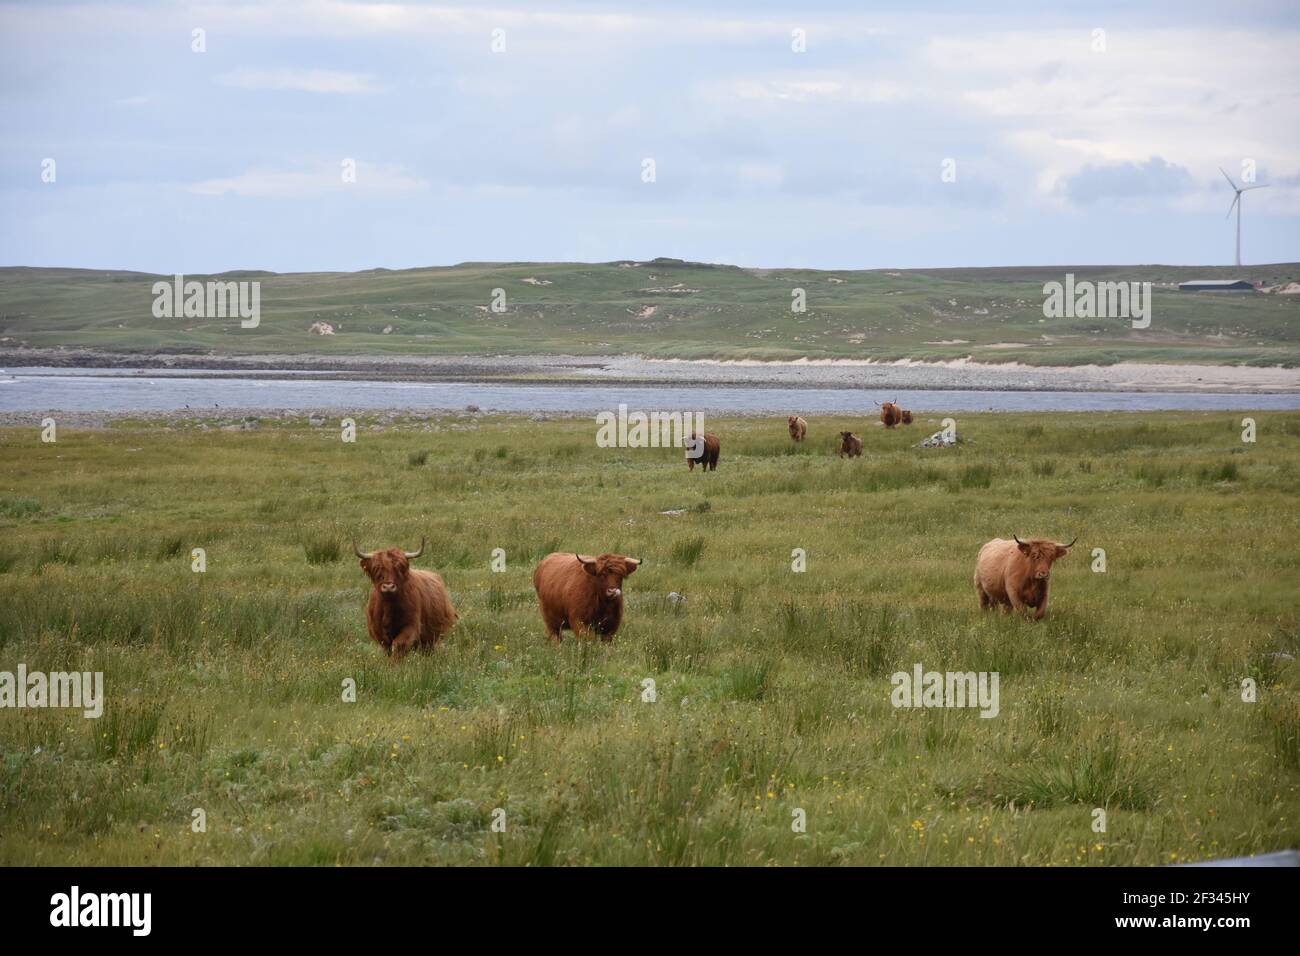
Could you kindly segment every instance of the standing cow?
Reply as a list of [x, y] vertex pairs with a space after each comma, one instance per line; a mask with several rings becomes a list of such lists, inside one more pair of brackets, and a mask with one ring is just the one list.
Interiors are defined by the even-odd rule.
[[688, 443], [685, 457], [688, 463], [688, 470], [693, 470], [697, 461], [702, 465], [704, 471], [716, 471], [720, 450], [720, 440], [715, 434], [705, 433], [701, 441], [693, 431]]
[[880, 417], [882, 422], [886, 428], [893, 428], [902, 422], [902, 411], [899, 407], [896, 402], [882, 403]]
[[798, 442], [803, 442], [806, 436], [807, 426], [806, 420], [799, 416], [793, 415], [788, 417], [788, 423], [789, 433], [793, 441]]
[[610, 641], [620, 625], [623, 612], [622, 586], [624, 579], [636, 571], [642, 560], [606, 552], [598, 557], [566, 553], [552, 553], [542, 560], [535, 570], [533, 580], [538, 599], [540, 612], [548, 635], [558, 644], [562, 639], [561, 630], [568, 629], [580, 637], [587, 633], [595, 633], [604, 641]]
[[1005, 611], [1035, 608], [1034, 620], [1040, 620], [1046, 613], [1048, 602], [1049, 578], [1053, 563], [1067, 554], [1077, 538], [1064, 545], [1048, 539], [1034, 539], [1023, 541], [1013, 535], [1013, 541], [997, 538], [986, 543], [979, 552], [974, 579], [982, 611], [999, 605]]
[[901, 425], [909, 425], [913, 423], [913, 418], [911, 410], [902, 410], [901, 415]]
[[414, 553], [395, 548], [367, 553], [361, 550], [354, 539], [352, 543], [361, 567], [374, 583], [366, 611], [369, 634], [392, 659], [401, 659], [413, 648], [436, 645], [458, 620], [446, 587], [440, 576], [432, 572], [410, 568], [410, 561], [423, 553], [425, 540]]
[[839, 453], [839, 457], [843, 458], [846, 454], [849, 458], [861, 456], [863, 451], [863, 443], [861, 439], [855, 436], [849, 431], [840, 432], [842, 441]]

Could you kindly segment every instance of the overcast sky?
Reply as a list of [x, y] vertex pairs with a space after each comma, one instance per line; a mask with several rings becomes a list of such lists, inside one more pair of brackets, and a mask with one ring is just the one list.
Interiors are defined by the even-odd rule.
[[[1300, 260], [1300, 5], [1289, 3], [1008, 3], [993, 15], [957, 2], [822, 3], [682, 2], [408, 4], [293, 0], [265, 3], [43, 3], [0, 3], [0, 265], [67, 266], [195, 273], [241, 268], [299, 271], [401, 268], [476, 260], [605, 260], [664, 256], [756, 266], [848, 268], [1113, 263], [1232, 264], [1231, 190], [1217, 167], [1271, 186], [1245, 195], [1244, 262]], [[206, 52], [194, 52], [193, 30], [202, 29]]]

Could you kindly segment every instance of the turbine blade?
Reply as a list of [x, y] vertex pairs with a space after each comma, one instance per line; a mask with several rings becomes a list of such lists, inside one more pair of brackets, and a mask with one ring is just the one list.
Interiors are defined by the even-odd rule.
[[1219, 167], [1220, 171], [1233, 189], [1239, 191], [1238, 187], [1223, 169]]
[[1234, 209], [1237, 205], [1240, 199], [1240, 193], [1238, 193], [1233, 197], [1235, 198], [1230, 206], [1225, 218], [1230, 218], [1232, 214]]
[[1243, 187], [1241, 191], [1247, 191], [1255, 189], [1263, 188], [1267, 188], [1269, 184], [1257, 184]]

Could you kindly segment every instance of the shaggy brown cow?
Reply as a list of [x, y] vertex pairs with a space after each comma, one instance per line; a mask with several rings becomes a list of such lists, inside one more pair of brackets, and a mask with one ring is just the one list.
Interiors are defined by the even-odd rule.
[[903, 410], [901, 414], [901, 424], [906, 425], [912, 424], [913, 420], [912, 414], [910, 410]]
[[796, 442], [801, 442], [806, 438], [807, 423], [801, 416], [788, 416], [788, 427], [791, 438]]
[[[692, 471], [697, 461], [702, 465], [704, 471], [716, 470], [720, 451], [720, 441], [716, 435], [709, 433], [704, 434], [701, 447], [696, 438], [696, 434], [693, 431], [690, 437], [691, 441], [686, 450], [686, 459], [688, 463], [688, 469]], [[697, 454], [692, 454], [693, 449]]]
[[842, 440], [839, 457], [843, 458], [846, 454], [850, 457], [861, 457], [863, 450], [863, 444], [861, 440], [848, 431], [840, 432]]
[[609, 553], [596, 557], [566, 553], [552, 553], [542, 560], [535, 570], [533, 579], [541, 613], [548, 635], [557, 643], [562, 640], [561, 631], [567, 628], [580, 637], [589, 632], [598, 634], [602, 641], [610, 641], [620, 625], [623, 612], [622, 584], [624, 579], [637, 570], [642, 560]]
[[902, 419], [902, 411], [895, 402], [882, 403], [880, 417], [882, 422], [886, 428], [892, 428], [898, 425]]
[[974, 579], [982, 610], [1001, 605], [1004, 611], [1035, 608], [1034, 620], [1040, 620], [1047, 611], [1050, 572], [1054, 562], [1066, 555], [1077, 539], [1063, 545], [1048, 539], [1034, 539], [1023, 541], [1013, 535], [1013, 541], [997, 538], [986, 543], [979, 552]]
[[360, 565], [374, 584], [366, 611], [369, 634], [392, 659], [400, 659], [413, 648], [436, 645], [458, 620], [443, 580], [436, 573], [410, 568], [410, 560], [422, 555], [425, 543], [423, 538], [420, 547], [415, 553], [396, 548], [367, 553], [361, 551], [353, 539], [354, 552], [360, 559]]

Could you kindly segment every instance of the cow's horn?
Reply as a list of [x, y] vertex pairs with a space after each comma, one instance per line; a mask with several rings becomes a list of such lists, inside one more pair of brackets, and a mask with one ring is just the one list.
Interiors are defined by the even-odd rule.
[[409, 559], [417, 558], [421, 556], [425, 548], [426, 538], [422, 535], [421, 545], [415, 552], [404, 552], [406, 557]]
[[371, 553], [363, 552], [357, 544], [355, 537], [352, 540], [355, 554], [363, 560], [371, 558]]
[[1062, 546], [1068, 549], [1068, 548], [1072, 547], [1077, 540], [1078, 536], [1076, 535], [1069, 544]]
[[1025, 544], [1014, 534], [1013, 533], [1013, 538], [1019, 546]]

